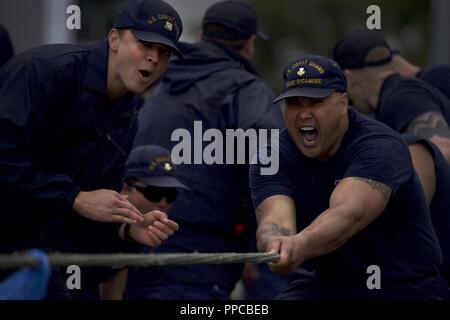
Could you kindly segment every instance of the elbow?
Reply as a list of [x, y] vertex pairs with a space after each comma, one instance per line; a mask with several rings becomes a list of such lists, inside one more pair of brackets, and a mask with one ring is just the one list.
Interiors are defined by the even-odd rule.
[[347, 242], [351, 238], [360, 231], [366, 227], [368, 223], [367, 220], [367, 215], [365, 214], [365, 210], [358, 210], [350, 211], [350, 209], [347, 213], [346, 223], [344, 224], [348, 226], [347, 228], [343, 228], [342, 232], [338, 238], [337, 245], [341, 246]]
[[352, 216], [353, 220], [351, 226], [350, 231], [346, 236], [345, 242], [353, 236], [358, 232], [364, 228], [367, 224], [364, 218], [364, 214], [360, 213], [359, 214], [355, 214]]
[[362, 213], [358, 212], [359, 213], [349, 213], [347, 218], [347, 222], [345, 224], [349, 227], [343, 229], [342, 231], [336, 239], [335, 244], [334, 242], [335, 249], [340, 247], [344, 245], [349, 240], [362, 229], [364, 228], [364, 216]]
[[435, 135], [430, 139], [435, 145], [439, 150], [449, 164], [450, 164], [450, 141], [449, 139], [440, 137]]

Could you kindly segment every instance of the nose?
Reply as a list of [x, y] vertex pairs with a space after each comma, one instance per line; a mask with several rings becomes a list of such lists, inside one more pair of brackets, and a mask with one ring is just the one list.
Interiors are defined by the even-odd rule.
[[301, 106], [303, 107], [299, 107], [298, 110], [297, 118], [300, 120], [306, 120], [311, 118], [312, 116], [312, 114], [310, 108], [305, 106]]
[[159, 48], [153, 47], [149, 48], [148, 47], [147, 54], [147, 58], [146, 60], [154, 64], [156, 64], [159, 62], [160, 56], [160, 50], [157, 49]]

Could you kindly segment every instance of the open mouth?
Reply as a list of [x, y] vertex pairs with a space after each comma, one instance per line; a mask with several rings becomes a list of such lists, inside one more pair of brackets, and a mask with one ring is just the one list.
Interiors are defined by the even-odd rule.
[[300, 128], [300, 133], [303, 138], [304, 144], [307, 145], [313, 145], [315, 142], [318, 136], [318, 132], [316, 128], [312, 126], [308, 127], [304, 127]]
[[144, 70], [139, 70], [140, 73], [143, 80], [148, 81], [150, 79], [151, 73], [151, 72]]

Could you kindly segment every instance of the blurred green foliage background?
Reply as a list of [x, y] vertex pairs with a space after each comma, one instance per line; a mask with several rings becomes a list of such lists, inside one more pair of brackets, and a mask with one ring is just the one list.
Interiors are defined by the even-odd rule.
[[301, 54], [317, 54], [331, 57], [334, 45], [344, 33], [357, 28], [366, 28], [366, 21], [370, 15], [366, 13], [367, 7], [373, 4], [379, 5], [381, 12], [381, 30], [388, 40], [391, 46], [399, 50], [402, 54], [413, 62], [420, 64], [425, 63], [428, 57], [429, 37], [428, 32], [431, 2], [427, 0], [393, 1], [384, 0], [380, 1], [356, 0], [316, 0], [312, 1], [298, 0], [280, 0], [276, 2], [269, 0], [251, 0], [259, 14], [261, 30], [269, 35], [270, 41], [259, 41], [257, 54], [255, 62], [265, 79], [271, 84], [272, 88], [278, 91], [281, 85], [281, 74], [283, 66]]
[[[254, 62], [263, 77], [277, 93], [281, 86], [281, 75], [284, 66], [301, 54], [318, 54], [330, 57], [334, 45], [344, 33], [357, 28], [366, 28], [366, 22], [370, 15], [365, 12], [370, 5], [378, 5], [381, 10], [381, 30], [392, 46], [413, 63], [421, 65], [431, 62], [441, 62], [450, 63], [450, 1], [445, 0], [310, 0], [246, 0], [253, 4], [259, 15], [260, 29], [269, 35], [270, 41], [257, 41], [257, 52]], [[83, 26], [79, 39], [84, 41], [97, 39], [107, 33], [116, 13], [125, 0], [80, 0], [80, 4], [83, 9]], [[218, 0], [166, 0], [178, 10], [183, 19], [185, 30], [182, 38], [186, 41], [196, 41], [201, 31], [201, 20], [206, 8]]]

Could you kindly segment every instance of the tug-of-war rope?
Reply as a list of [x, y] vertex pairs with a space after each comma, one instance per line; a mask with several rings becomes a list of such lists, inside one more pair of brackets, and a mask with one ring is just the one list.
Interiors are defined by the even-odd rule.
[[[52, 253], [48, 256], [51, 267], [63, 267], [72, 265], [76, 265], [82, 267], [141, 267], [152, 266], [175, 265], [215, 264], [250, 263], [261, 263], [274, 262], [278, 261], [280, 257], [278, 253], [185, 253], [163, 254], [74, 254]], [[0, 269], [13, 269], [25, 267], [39, 267], [39, 261], [37, 258], [20, 253], [12, 254], [0, 254]]]

